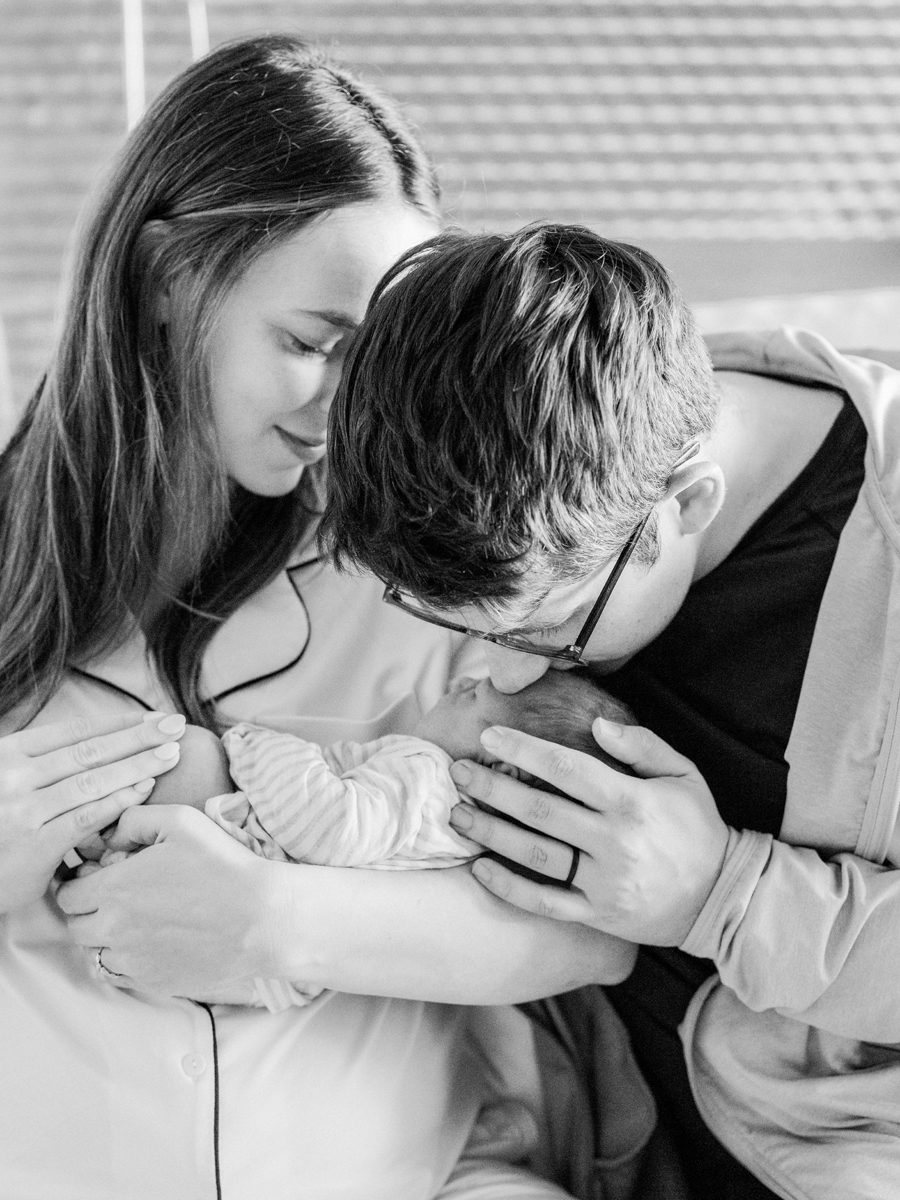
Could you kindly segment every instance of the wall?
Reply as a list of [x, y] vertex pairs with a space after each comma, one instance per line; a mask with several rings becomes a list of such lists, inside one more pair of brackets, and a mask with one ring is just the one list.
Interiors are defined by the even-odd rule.
[[[471, 227], [510, 228], [539, 217], [582, 221], [608, 234], [648, 245], [672, 268], [691, 299], [707, 305], [733, 297], [881, 288], [875, 320], [888, 323], [900, 310], [888, 285], [900, 284], [900, 6], [886, 3], [593, 3], [408, 0], [208, 0], [207, 11], [211, 42], [262, 30], [289, 29], [321, 41], [405, 103], [437, 159], [451, 217]], [[120, 0], [0, 0], [0, 302], [17, 405], [33, 384], [50, 345], [61, 273], [79, 205], [125, 135]], [[191, 59], [186, 0], [143, 0], [148, 90], [151, 95]]]

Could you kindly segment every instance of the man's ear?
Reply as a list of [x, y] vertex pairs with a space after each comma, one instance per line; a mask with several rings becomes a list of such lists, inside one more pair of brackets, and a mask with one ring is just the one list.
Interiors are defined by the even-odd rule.
[[670, 479], [664, 500], [675, 499], [678, 506], [678, 516], [682, 532], [686, 534], [700, 533], [709, 526], [721, 510], [725, 497], [725, 480], [721, 467], [714, 461], [690, 461], [675, 469]]

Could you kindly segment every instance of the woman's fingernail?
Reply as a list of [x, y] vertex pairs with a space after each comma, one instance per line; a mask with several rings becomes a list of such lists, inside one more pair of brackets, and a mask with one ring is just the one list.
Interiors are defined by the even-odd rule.
[[484, 730], [481, 735], [481, 742], [484, 747], [490, 750], [495, 750], [502, 742], [503, 736], [506, 731], [503, 727], [498, 727], [494, 726]]
[[186, 723], [186, 718], [180, 714], [172, 714], [163, 718], [158, 725], [158, 729], [163, 733], [167, 735], [177, 735], [184, 731]]
[[450, 824], [456, 829], [462, 831], [468, 831], [473, 826], [473, 813], [465, 804], [457, 804], [451, 809], [449, 817]]
[[468, 765], [461, 761], [452, 764], [450, 770], [451, 777], [456, 785], [460, 787], [466, 787], [472, 779], [472, 773]]
[[155, 785], [155, 779], [151, 778], [142, 780], [133, 785], [133, 791], [143, 794], [149, 794], [149, 793]]
[[180, 752], [180, 746], [176, 743], [166, 743], [155, 748], [153, 752], [156, 757], [164, 761], [169, 761], [177, 757]]

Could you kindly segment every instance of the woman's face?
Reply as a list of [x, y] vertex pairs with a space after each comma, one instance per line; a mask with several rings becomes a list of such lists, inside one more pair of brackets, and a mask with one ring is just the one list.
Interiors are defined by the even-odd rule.
[[351, 205], [328, 213], [256, 259], [228, 294], [211, 335], [209, 361], [213, 421], [226, 471], [232, 479], [256, 495], [284, 495], [296, 486], [305, 468], [324, 457], [327, 412], [336, 390], [346, 352], [378, 280], [403, 252], [437, 233], [437, 226], [428, 218], [398, 200]]

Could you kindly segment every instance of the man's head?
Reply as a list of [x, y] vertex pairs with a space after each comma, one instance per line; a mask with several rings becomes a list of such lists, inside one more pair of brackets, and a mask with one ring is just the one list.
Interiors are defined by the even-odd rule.
[[438, 744], [454, 758], [468, 758], [488, 764], [498, 762], [480, 744], [480, 734], [491, 725], [503, 725], [617, 764], [601, 751], [591, 733], [592, 722], [598, 717], [633, 725], [634, 719], [627, 707], [600, 687], [584, 672], [557, 673], [553, 671], [515, 694], [503, 694], [493, 687], [490, 679], [466, 679], [442, 698], [424, 717], [415, 730], [416, 734]]
[[674, 468], [689, 441], [706, 437], [715, 423], [716, 404], [711, 365], [688, 312], [661, 265], [640, 249], [609, 242], [581, 227], [544, 225], [509, 234], [445, 234], [408, 253], [381, 283], [346, 366], [330, 422], [331, 495], [323, 529], [338, 560], [355, 560], [434, 610], [467, 614], [464, 624], [483, 629], [546, 629], [545, 605], [561, 594], [581, 604], [580, 587], [601, 576], [643, 517], [650, 517], [629, 569], [652, 566], [658, 554], [660, 503], [670, 494]]

